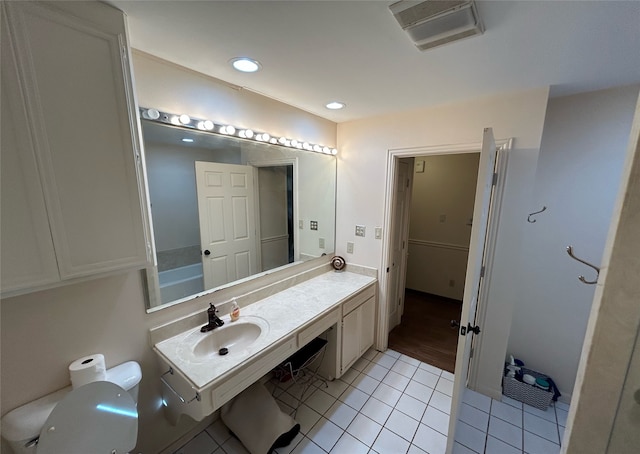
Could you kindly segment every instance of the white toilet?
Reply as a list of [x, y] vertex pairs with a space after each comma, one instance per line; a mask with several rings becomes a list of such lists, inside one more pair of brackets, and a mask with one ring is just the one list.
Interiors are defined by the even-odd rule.
[[120, 454], [127, 453], [135, 447], [137, 440], [138, 416], [137, 410], [138, 386], [142, 376], [139, 364], [133, 360], [107, 370], [107, 381], [94, 382], [74, 389], [69, 387], [46, 396], [11, 411], [2, 418], [2, 435], [12, 448], [15, 454], [102, 454]]

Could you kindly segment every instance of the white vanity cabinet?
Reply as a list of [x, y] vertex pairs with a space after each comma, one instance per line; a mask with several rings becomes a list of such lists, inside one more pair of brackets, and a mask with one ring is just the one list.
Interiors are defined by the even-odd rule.
[[341, 357], [340, 370], [341, 374], [347, 371], [352, 364], [358, 359], [373, 345], [374, 339], [375, 309], [375, 288], [371, 286], [348, 301], [343, 304], [343, 313], [341, 331]]
[[[337, 273], [329, 271], [301, 281], [301, 275], [297, 275], [277, 284], [285, 289], [273, 294], [265, 290], [264, 297], [242, 308], [239, 321], [231, 322], [227, 314], [221, 318], [226, 322], [223, 326], [207, 333], [200, 333], [200, 325], [205, 320], [201, 311], [150, 330], [150, 338], [161, 366], [161, 379], [167, 419], [175, 425], [182, 413], [199, 421], [222, 406], [318, 336], [326, 339], [327, 343], [320, 363], [314, 363], [321, 376], [331, 379], [337, 378], [373, 344], [374, 335], [376, 296], [376, 277], [351, 272]], [[241, 348], [231, 347], [223, 357], [217, 352], [218, 343], [205, 341], [206, 336], [229, 340], [233, 334], [221, 334], [228, 329], [228, 333], [241, 332], [236, 326], [245, 323], [260, 326], [260, 333], [255, 340]], [[196, 353], [200, 345], [216, 345], [209, 353]], [[325, 264], [318, 269], [328, 269]], [[181, 331], [186, 326], [192, 326], [185, 331]]]
[[140, 157], [140, 137], [132, 86], [124, 17], [120, 11], [99, 2], [2, 2], [2, 105], [1, 270], [2, 296], [23, 293], [72, 279], [147, 266], [149, 254], [145, 220]]

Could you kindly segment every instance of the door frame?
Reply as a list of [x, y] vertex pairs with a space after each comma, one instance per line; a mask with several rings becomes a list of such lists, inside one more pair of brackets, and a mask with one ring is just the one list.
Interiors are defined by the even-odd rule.
[[[379, 275], [379, 281], [380, 289], [378, 307], [378, 315], [375, 348], [380, 351], [385, 351], [388, 346], [388, 329], [390, 320], [388, 314], [391, 289], [388, 284], [388, 271], [392, 258], [391, 229], [392, 229], [395, 194], [395, 184], [396, 168], [400, 158], [406, 158], [439, 155], [471, 153], [481, 152], [482, 142], [473, 143], [451, 144], [393, 149], [389, 149], [387, 155], [384, 214], [382, 256]], [[495, 140], [496, 146], [500, 151], [498, 163], [498, 179], [494, 193], [494, 199], [496, 203], [496, 209], [492, 211], [489, 221], [491, 228], [488, 232], [489, 239], [485, 249], [485, 255], [488, 259], [487, 264], [491, 264], [494, 255], [500, 211], [500, 206], [506, 179], [505, 177], [509, 152], [512, 148], [513, 138]], [[482, 284], [481, 291], [485, 291], [491, 279], [491, 267], [487, 266]], [[476, 318], [478, 324], [483, 323], [486, 315], [486, 305], [480, 305]], [[406, 266], [402, 270], [406, 274]], [[475, 253], [470, 250], [469, 254]]]
[[[248, 161], [246, 164], [256, 168], [267, 167], [293, 166], [293, 199], [292, 203], [293, 207], [293, 232], [294, 262], [300, 261], [300, 255], [299, 236], [296, 231], [298, 224], [298, 197], [297, 193], [298, 189], [298, 174], [299, 168], [298, 161], [298, 157], [289, 157], [280, 159]], [[254, 174], [255, 207], [256, 219], [256, 235], [258, 246], [260, 262], [261, 264], [261, 243], [259, 199], [258, 173], [257, 170]]]

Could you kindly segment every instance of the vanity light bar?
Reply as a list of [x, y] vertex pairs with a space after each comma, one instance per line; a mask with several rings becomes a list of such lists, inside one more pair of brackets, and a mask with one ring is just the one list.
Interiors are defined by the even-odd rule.
[[335, 155], [338, 153], [337, 149], [325, 146], [283, 137], [275, 137], [265, 132], [257, 133], [250, 129], [245, 129], [237, 128], [232, 125], [217, 124], [210, 120], [193, 118], [185, 114], [174, 114], [158, 111], [157, 109], [140, 107], [139, 111], [142, 118], [160, 123], [169, 124], [180, 127], [199, 130], [216, 134], [236, 137], [249, 140], [266, 143], [279, 146], [298, 149], [331, 155]]

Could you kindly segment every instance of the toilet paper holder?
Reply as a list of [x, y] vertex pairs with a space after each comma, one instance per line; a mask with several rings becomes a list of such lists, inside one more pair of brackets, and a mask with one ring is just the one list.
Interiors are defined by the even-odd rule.
[[201, 401], [200, 393], [196, 391], [195, 396], [187, 401], [168, 381], [164, 378], [167, 374], [174, 375], [174, 371], [172, 367], [170, 367], [169, 370], [164, 373], [160, 376], [160, 379], [165, 386], [184, 404], [188, 404], [194, 401], [194, 400]]

